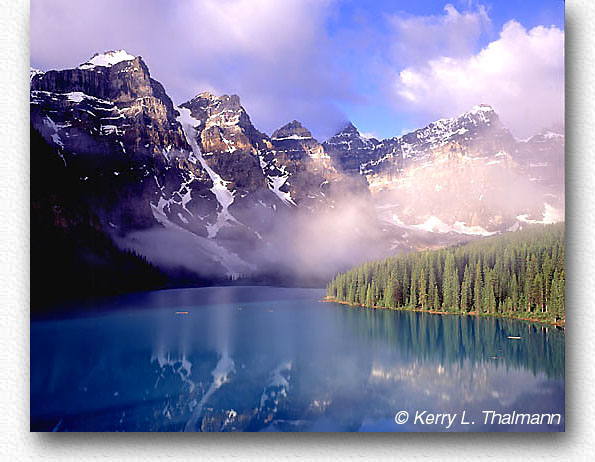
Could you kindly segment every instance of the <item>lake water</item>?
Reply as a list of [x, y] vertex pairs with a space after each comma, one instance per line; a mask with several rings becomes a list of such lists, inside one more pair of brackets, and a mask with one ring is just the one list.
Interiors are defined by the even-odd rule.
[[[86, 314], [31, 322], [31, 430], [55, 431], [505, 431], [564, 431], [564, 331], [519, 321], [365, 309], [318, 301], [324, 296], [323, 290], [262, 287], [222, 287], [159, 291], [123, 296], [80, 307]], [[483, 411], [561, 414], [561, 423], [542, 421], [540, 425], [487, 423]], [[414, 422], [416, 412], [458, 414], [452, 425]], [[403, 410], [410, 414], [407, 422], [397, 426], [394, 415]], [[460, 422], [463, 410], [467, 421], [475, 425]]]

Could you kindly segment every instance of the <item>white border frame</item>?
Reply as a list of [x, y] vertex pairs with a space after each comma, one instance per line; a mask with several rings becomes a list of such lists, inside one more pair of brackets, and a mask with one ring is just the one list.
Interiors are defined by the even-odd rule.
[[595, 3], [591, 0], [571, 0], [566, 3], [566, 109], [567, 263], [566, 434], [432, 434], [307, 434], [164, 435], [142, 434], [29, 434], [29, 91], [28, 87], [29, 59], [29, 1], [0, 0], [0, 174], [0, 235], [0, 396], [3, 404], [0, 410], [0, 453], [8, 460], [30, 459], [91, 461], [103, 459], [116, 460], [210, 459], [237, 460], [287, 459], [314, 460], [344, 459], [391, 460], [397, 458], [472, 461], [485, 457], [507, 460], [538, 460], [550, 458], [560, 461], [590, 460], [594, 453], [595, 383], [594, 369], [595, 335], [593, 322], [595, 278], [595, 209], [592, 204], [595, 197]]

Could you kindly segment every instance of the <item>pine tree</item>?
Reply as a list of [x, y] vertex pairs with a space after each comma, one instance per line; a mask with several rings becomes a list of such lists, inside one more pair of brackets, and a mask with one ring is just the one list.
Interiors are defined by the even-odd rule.
[[446, 311], [458, 311], [459, 307], [459, 291], [458, 274], [455, 265], [454, 256], [450, 253], [448, 253], [445, 260], [443, 278], [443, 306]]
[[368, 284], [366, 294], [365, 301], [365, 305], [369, 307], [370, 307], [374, 306], [373, 289], [372, 284]]
[[420, 273], [418, 293], [418, 302], [423, 310], [427, 309], [428, 299], [427, 287], [427, 283], [425, 273], [421, 268]]
[[387, 280], [384, 296], [384, 301], [383, 306], [387, 307], [388, 308], [392, 308], [396, 306], [395, 303], [393, 288], [393, 283], [389, 280], [388, 282]]
[[461, 311], [466, 312], [470, 311], [472, 307], [472, 293], [471, 289], [472, 287], [471, 274], [468, 265], [465, 265], [464, 274], [462, 283], [461, 288], [461, 301], [460, 303]]
[[477, 313], [483, 313], [483, 298], [482, 300], [483, 292], [483, 282], [481, 269], [481, 265], [479, 261], [476, 262], [475, 269], [474, 289], [473, 304], [474, 308]]

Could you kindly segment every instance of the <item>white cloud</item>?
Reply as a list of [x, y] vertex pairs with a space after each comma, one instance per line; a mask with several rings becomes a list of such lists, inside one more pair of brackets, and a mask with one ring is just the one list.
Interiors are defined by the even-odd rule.
[[396, 79], [396, 91], [399, 102], [412, 110], [431, 118], [449, 116], [465, 111], [477, 103], [489, 103], [499, 113], [504, 124], [518, 137], [527, 137], [546, 127], [563, 123], [564, 117], [564, 32], [558, 28], [538, 26], [528, 31], [520, 24], [513, 20], [505, 24], [498, 38], [476, 54], [432, 58], [421, 64], [409, 66], [400, 71]]
[[445, 15], [411, 16], [396, 15], [389, 18], [395, 34], [392, 50], [392, 62], [406, 63], [410, 65], [417, 64], [439, 56], [449, 56], [454, 57], [468, 55], [475, 51], [480, 37], [491, 28], [491, 23], [485, 8], [480, 5], [474, 10], [460, 12], [451, 4], [447, 4], [444, 8]]

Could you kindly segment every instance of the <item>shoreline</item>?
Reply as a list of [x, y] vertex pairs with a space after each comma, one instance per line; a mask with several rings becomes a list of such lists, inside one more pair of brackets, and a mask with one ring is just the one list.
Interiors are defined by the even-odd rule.
[[561, 321], [555, 321], [517, 316], [512, 316], [504, 314], [481, 313], [473, 312], [464, 313], [456, 312], [433, 311], [415, 308], [400, 307], [400, 308], [393, 307], [389, 308], [381, 306], [370, 306], [358, 304], [352, 304], [348, 302], [325, 296], [320, 302], [329, 303], [336, 303], [353, 307], [365, 308], [382, 310], [403, 311], [418, 312], [430, 314], [441, 315], [467, 316], [484, 317], [495, 317], [505, 319], [512, 319], [529, 322], [545, 324], [565, 329], [565, 320]]

